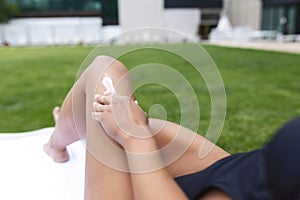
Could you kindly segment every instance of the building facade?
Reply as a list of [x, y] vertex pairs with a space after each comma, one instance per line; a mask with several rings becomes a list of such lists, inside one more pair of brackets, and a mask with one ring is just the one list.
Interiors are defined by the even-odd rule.
[[[201, 0], [89, 0], [4, 0], [10, 3], [14, 3], [19, 6], [21, 13], [7, 25], [0, 25], [0, 43], [8, 42], [12, 44], [13, 42], [24, 45], [39, 44], [50, 44], [91, 43], [106, 39], [119, 33], [137, 28], [146, 27], [158, 27], [170, 29], [177, 31], [193, 38], [207, 39], [212, 30], [216, 28], [220, 20], [221, 13], [226, 13], [231, 26], [240, 30], [253, 31], [259, 34], [260, 30], [267, 32], [275, 32], [275, 37], [278, 32], [285, 34], [300, 34], [300, 0]], [[95, 34], [86, 36], [86, 32]], [[64, 38], [65, 35], [70, 37]]]
[[263, 7], [262, 26], [262, 30], [271, 30], [280, 32], [284, 34], [300, 34], [300, 0], [263, 0]]
[[[140, 11], [135, 7], [140, 5], [140, 2], [131, 0], [127, 1], [122, 5], [122, 1], [114, 0], [5, 0], [8, 2], [17, 4], [19, 7], [21, 12], [18, 18], [31, 17], [94, 17], [101, 16], [103, 25], [120, 25], [121, 23], [119, 18], [121, 6], [131, 5], [137, 14]], [[207, 38], [208, 34], [212, 28], [216, 27], [219, 19], [219, 15], [223, 5], [223, 0], [209, 0], [211, 1], [201, 0], [160, 0], [163, 10], [169, 11], [166, 17], [166, 21], [170, 21], [169, 18], [174, 16], [176, 20], [181, 20], [178, 18], [184, 18], [190, 16], [195, 17], [196, 13], [200, 13], [196, 17], [199, 22], [197, 26], [198, 34], [202, 35], [203, 38]], [[189, 10], [194, 14], [184, 14], [182, 9]], [[198, 12], [200, 8], [202, 12]], [[154, 16], [150, 16], [151, 19]]]
[[125, 31], [143, 27], [160, 27], [174, 30], [184, 34], [194, 39], [199, 39], [199, 36], [206, 39], [211, 29], [217, 26], [217, 25], [223, 5], [223, 0], [212, 0], [208, 1], [204, 0], [164, 0], [118, 0], [119, 14], [119, 24], [122, 30]]
[[55, 17], [68, 16], [66, 17], [73, 16], [99, 16], [102, 10], [102, 5], [100, 0], [5, 0], [9, 3], [13, 3], [17, 4], [21, 12], [19, 17]]
[[208, 1], [204, 0], [200, 1], [194, 0], [184, 0], [186, 1], [178, 0], [165, 0], [165, 8], [169, 10], [176, 9], [199, 9], [200, 11], [199, 19], [199, 23], [197, 28], [198, 34], [202, 39], [207, 39], [209, 34], [211, 30], [217, 26], [220, 16], [221, 11], [223, 7], [223, 1], [221, 0], [210, 0]]

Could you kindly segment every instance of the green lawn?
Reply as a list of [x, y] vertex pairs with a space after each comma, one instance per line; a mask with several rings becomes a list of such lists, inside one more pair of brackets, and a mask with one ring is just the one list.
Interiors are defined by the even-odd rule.
[[[300, 113], [299, 101], [300, 97], [300, 70], [299, 66], [300, 56], [296, 54], [279, 53], [253, 50], [245, 50], [212, 46], [205, 45], [204, 47], [216, 63], [222, 75], [225, 84], [227, 99], [227, 114], [224, 128], [218, 144], [231, 153], [250, 150], [262, 146], [282, 123]], [[51, 111], [55, 105], [60, 105], [64, 97], [75, 81], [77, 71], [83, 60], [93, 48], [89, 47], [47, 47], [45, 48], [0, 48], [0, 114], [0, 132], [14, 132], [27, 131], [44, 127], [53, 126]], [[209, 122], [210, 100], [204, 83], [199, 77], [193, 76], [194, 72], [190, 67], [186, 67], [190, 64], [183, 60], [174, 60], [171, 55], [149, 50], [145, 50], [128, 56], [124, 56], [120, 59], [130, 68], [142, 63], [158, 61], [178, 70], [188, 78], [198, 95], [199, 103], [201, 107], [201, 118], [198, 132], [205, 133]], [[142, 106], [146, 111], [154, 103], [160, 103], [167, 108], [169, 120], [179, 122], [180, 112], [176, 109], [171, 109], [178, 103], [171, 92], [165, 88], [156, 86], [150, 86], [137, 90], [137, 97]], [[100, 52], [109, 54], [116, 51], [121, 47], [102, 47]], [[180, 44], [173, 47], [179, 49], [189, 44]]]

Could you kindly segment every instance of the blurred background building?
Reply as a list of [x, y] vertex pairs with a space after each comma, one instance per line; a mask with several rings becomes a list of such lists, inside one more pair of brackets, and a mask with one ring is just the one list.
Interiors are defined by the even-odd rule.
[[[167, 28], [177, 31], [194, 39], [233, 40], [271, 39], [288, 40], [298, 40], [300, 32], [300, 0], [196, 0], [86, 0], [3, 0], [10, 4], [16, 4], [20, 12], [16, 15], [7, 23], [0, 25], [0, 44], [21, 45], [42, 45], [65, 44], [82, 44], [97, 43], [119, 33], [142, 27], [150, 27]], [[139, 38], [133, 36], [127, 41], [134, 40], [145, 40], [145, 38]]]
[[264, 30], [273, 30], [281, 32], [284, 34], [300, 34], [300, 0], [264, 0], [263, 3], [263, 9], [262, 24], [261, 28]]

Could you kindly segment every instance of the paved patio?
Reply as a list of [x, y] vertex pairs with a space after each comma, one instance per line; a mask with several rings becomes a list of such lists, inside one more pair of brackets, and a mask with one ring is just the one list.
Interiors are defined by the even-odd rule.
[[208, 42], [204, 42], [204, 44], [209, 44], [228, 47], [233, 47], [249, 49], [256, 49], [274, 51], [287, 52], [291, 53], [295, 53], [300, 54], [300, 42], [287, 42], [267, 41], [257, 41], [247, 42], [227, 41]]

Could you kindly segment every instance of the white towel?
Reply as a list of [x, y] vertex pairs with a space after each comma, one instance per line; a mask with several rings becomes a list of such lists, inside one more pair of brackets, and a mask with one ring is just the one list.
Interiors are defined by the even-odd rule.
[[51, 158], [44, 153], [43, 146], [48, 140], [54, 128], [45, 128], [38, 130], [24, 133], [6, 134], [0, 134], [0, 200], [18, 200], [22, 199], [27, 200], [82, 200], [84, 195], [84, 182], [85, 160], [85, 150], [80, 141], [73, 144], [68, 147], [70, 158], [68, 162], [59, 164], [54, 162]]

